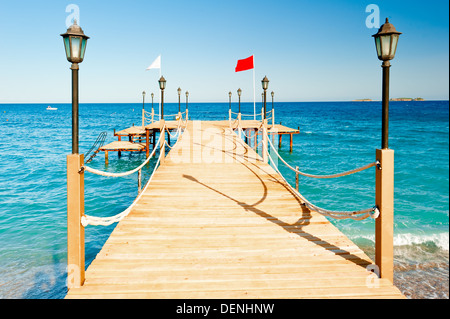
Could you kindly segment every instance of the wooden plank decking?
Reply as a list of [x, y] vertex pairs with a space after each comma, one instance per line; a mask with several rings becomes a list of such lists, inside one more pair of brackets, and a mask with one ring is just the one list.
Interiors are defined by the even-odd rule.
[[370, 279], [365, 266], [373, 263], [363, 252], [324, 217], [305, 208], [288, 189], [278, 174], [221, 122], [195, 122], [188, 123], [188, 128], [174, 147], [129, 215], [120, 222], [86, 272], [86, 279], [83, 287], [70, 289], [66, 298], [405, 298], [387, 279]]

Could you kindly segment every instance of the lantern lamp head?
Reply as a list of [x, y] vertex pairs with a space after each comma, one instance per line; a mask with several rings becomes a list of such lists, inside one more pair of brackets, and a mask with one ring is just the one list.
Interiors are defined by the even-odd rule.
[[396, 51], [398, 40], [401, 33], [396, 31], [395, 27], [389, 22], [387, 17], [385, 23], [379, 29], [377, 33], [373, 35], [375, 42], [378, 58], [380, 60], [384, 61], [388, 61], [394, 59]]
[[161, 77], [158, 82], [159, 82], [160, 89], [163, 90], [166, 88], [166, 81], [164, 77], [162, 75]]
[[261, 82], [262, 84], [262, 88], [265, 90], [269, 89], [268, 88], [269, 81], [266, 75]]
[[80, 63], [83, 61], [85, 53], [87, 41], [89, 37], [85, 35], [81, 27], [77, 25], [77, 21], [74, 19], [74, 23], [68, 28], [66, 33], [60, 35], [63, 37], [67, 60], [72, 63]]

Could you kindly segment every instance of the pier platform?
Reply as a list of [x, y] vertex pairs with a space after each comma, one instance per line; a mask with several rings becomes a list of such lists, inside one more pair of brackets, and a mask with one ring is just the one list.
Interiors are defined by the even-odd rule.
[[405, 298], [388, 279], [379, 279], [365, 268], [374, 262], [322, 215], [306, 208], [292, 192], [279, 174], [229, 128], [229, 121], [188, 121], [186, 129], [156, 172], [140, 198], [126, 217], [119, 222], [96, 257], [86, 271], [84, 285], [68, 290], [67, 298], [269, 298]]

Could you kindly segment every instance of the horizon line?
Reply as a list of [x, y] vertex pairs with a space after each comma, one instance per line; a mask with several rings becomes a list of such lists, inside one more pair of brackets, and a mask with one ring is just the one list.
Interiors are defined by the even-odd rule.
[[[309, 101], [274, 101], [274, 103], [312, 103], [335, 102], [355, 102], [364, 103], [377, 102], [381, 102], [382, 100], [361, 101], [359, 100], [313, 100]], [[9, 104], [64, 104], [71, 105], [71, 102], [0, 102], [0, 105]], [[142, 105], [142, 102], [79, 102], [80, 106], [82, 104], [135, 104]], [[417, 102], [440, 101], [450, 101], [449, 99], [430, 99], [428, 100], [426, 99], [422, 101], [388, 101], [391, 102]], [[212, 101], [206, 102], [205, 101], [201, 102], [189, 101], [189, 104], [194, 103], [201, 104], [214, 103], [218, 103], [229, 104], [229, 102], [216, 102]], [[165, 102], [165, 104], [178, 104], [178, 102]], [[241, 103], [253, 103], [253, 101], [241, 101]], [[271, 101], [267, 101], [266, 104], [271, 104]], [[233, 104], [236, 104], [240, 102], [230, 102]], [[147, 102], [144, 104], [151, 104], [151, 102]], [[156, 101], [155, 104], [158, 104], [158, 101]], [[260, 101], [256, 104], [261, 103]], [[180, 104], [186, 104], [185, 103]]]

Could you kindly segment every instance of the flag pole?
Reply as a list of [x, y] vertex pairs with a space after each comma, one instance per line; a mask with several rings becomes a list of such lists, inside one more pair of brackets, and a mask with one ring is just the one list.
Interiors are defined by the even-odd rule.
[[[160, 92], [159, 107], [159, 117], [161, 121], [161, 97], [162, 99], [161, 93], [162, 95], [161, 89]], [[162, 65], [161, 58], [162, 60], [161, 55], [160, 53], [160, 64], [159, 71], [160, 69], [159, 74], [159, 80], [161, 77], [161, 73]]]
[[254, 120], [256, 120], [256, 111], [255, 94], [255, 70], [254, 55], [253, 56], [253, 90], [254, 106]]

